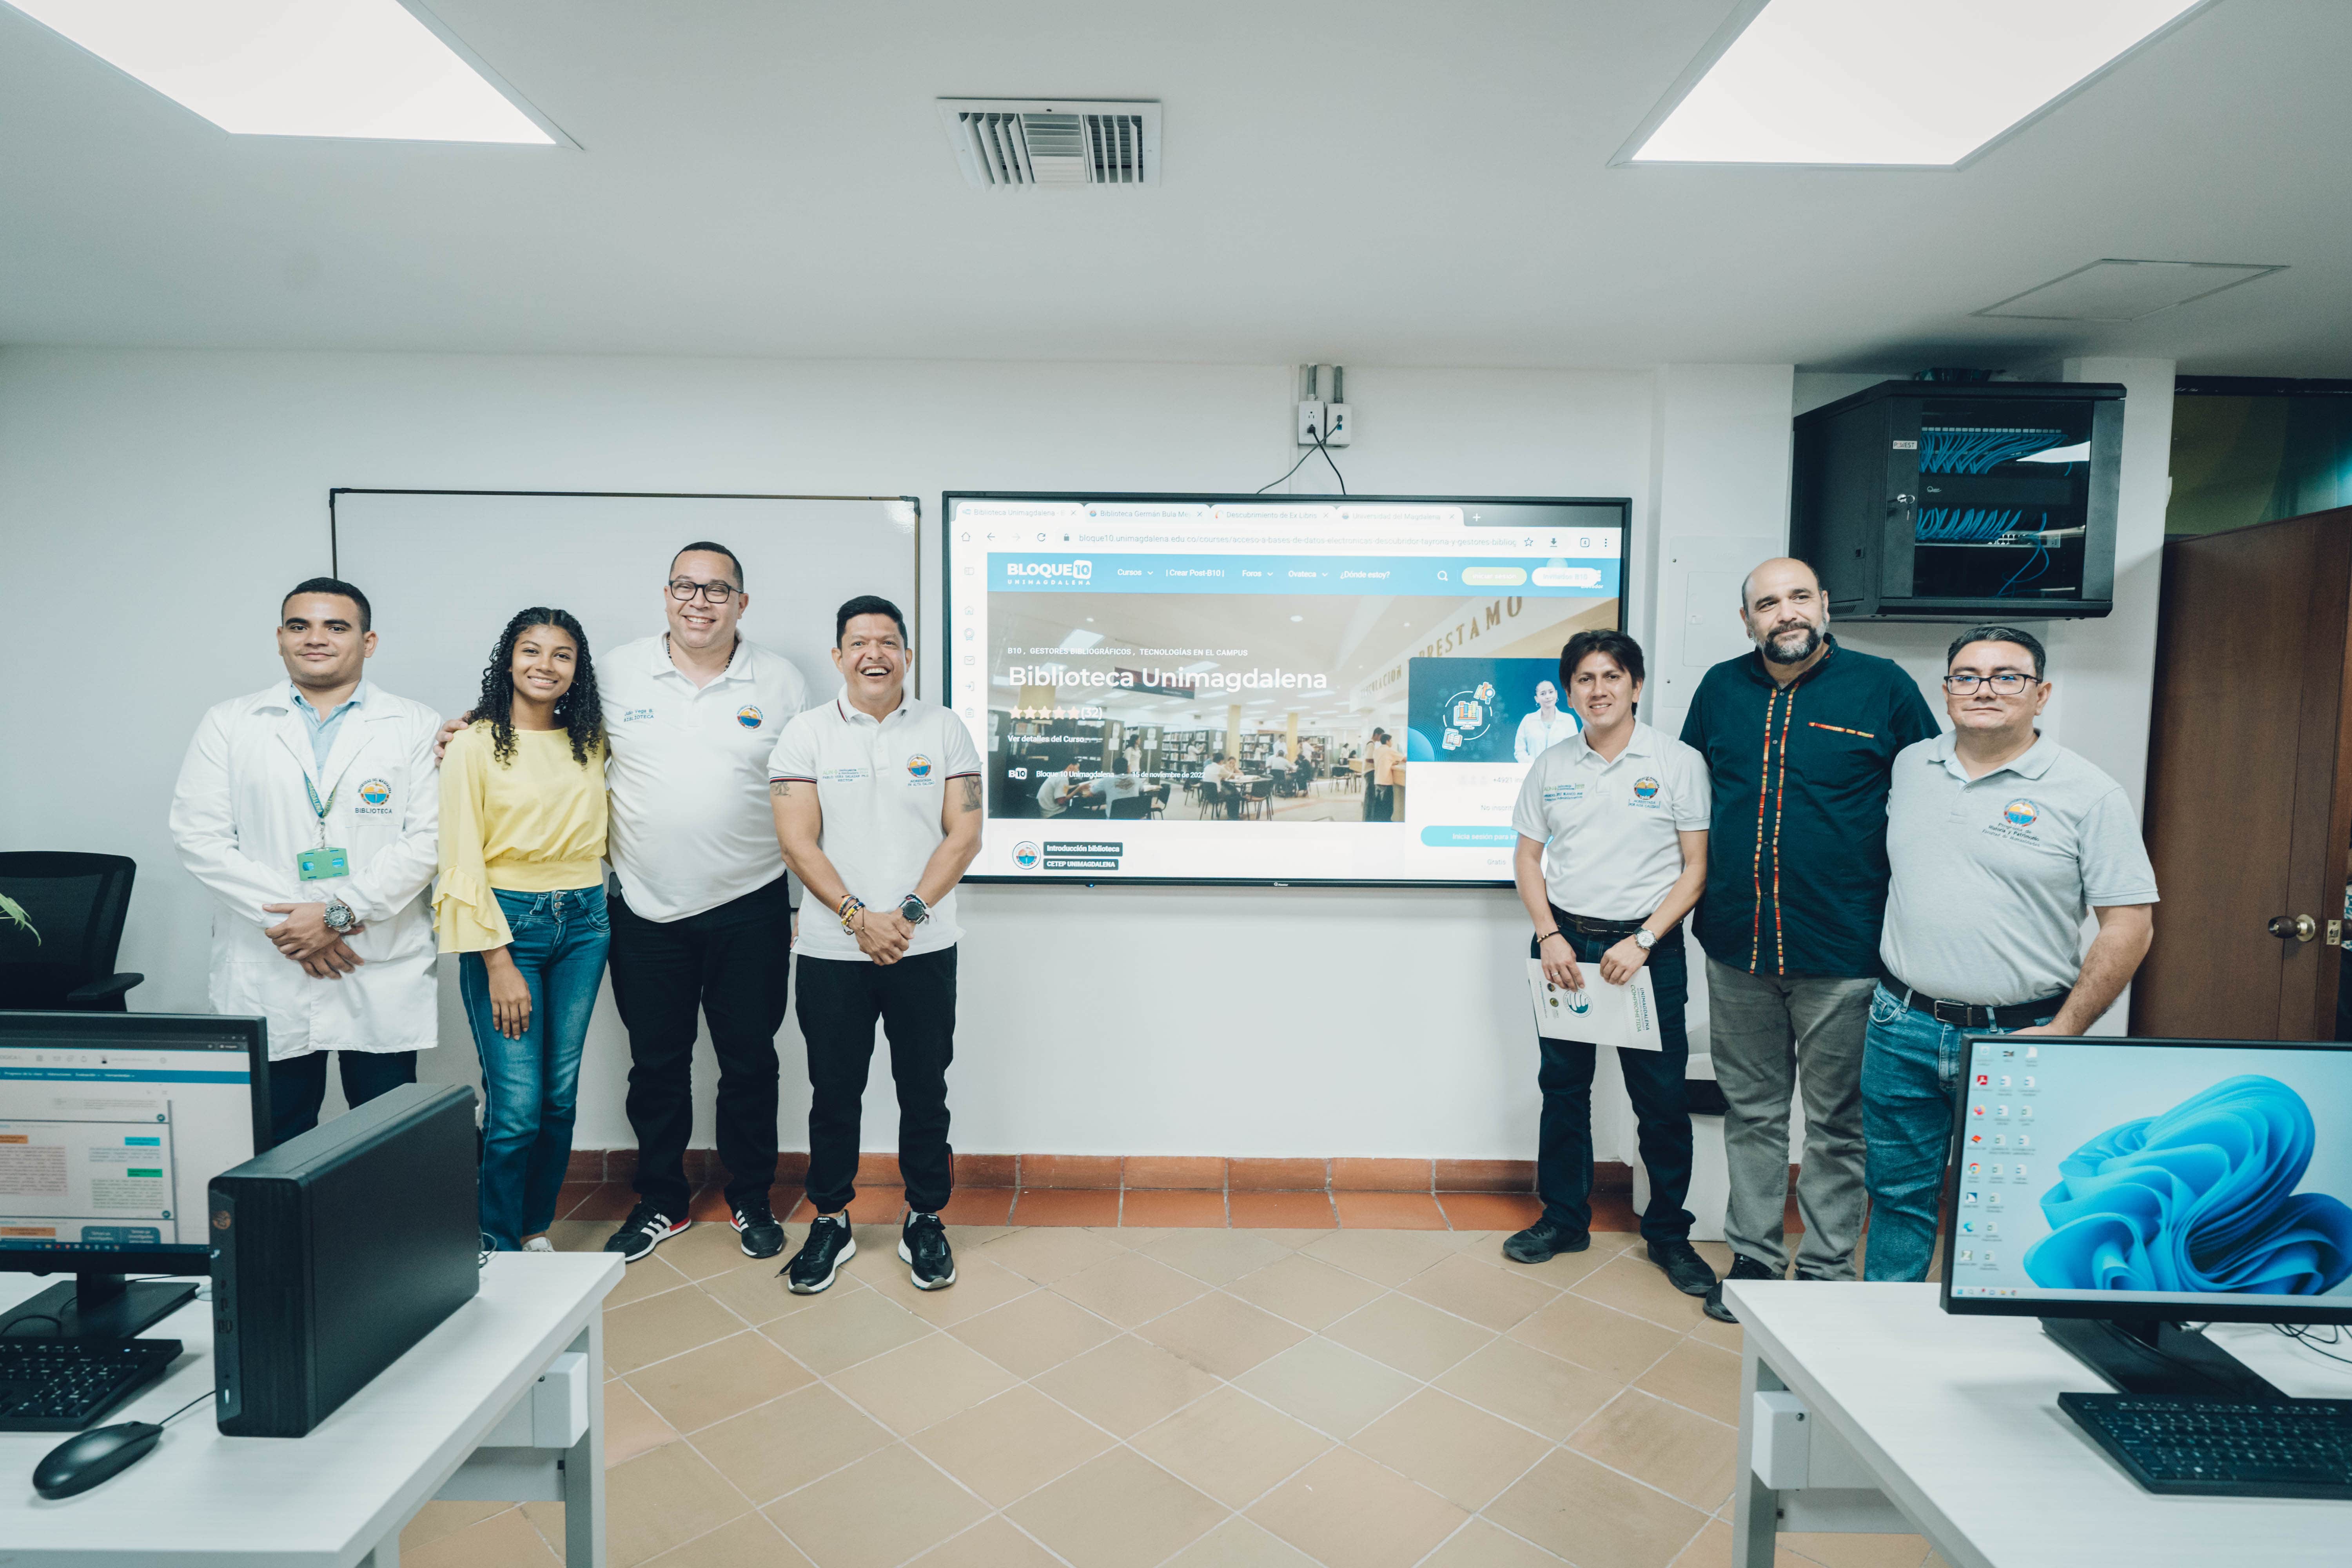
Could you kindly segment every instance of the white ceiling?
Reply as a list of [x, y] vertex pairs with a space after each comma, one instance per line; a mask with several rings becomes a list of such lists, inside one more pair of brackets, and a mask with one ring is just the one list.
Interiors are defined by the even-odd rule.
[[[1818, 368], [2031, 363], [2054, 352], [2168, 355], [2206, 373], [2352, 375], [2352, 5], [2341, 0], [2226, 0], [1961, 173], [1605, 168], [1606, 161], [1728, 12], [1732, 0], [1196, 0], [1147, 6], [1050, 0], [841, 5], [809, 0], [439, 0], [434, 9], [583, 150], [232, 138], [0, 5], [0, 342], [382, 348], [458, 351], [1546, 366], [1790, 361]], [[940, 95], [1154, 97], [1166, 103], [1164, 184], [1139, 191], [994, 193], [962, 184], [932, 105]], [[2287, 264], [2286, 273], [2122, 326], [1970, 320], [1969, 312], [2102, 257]]]

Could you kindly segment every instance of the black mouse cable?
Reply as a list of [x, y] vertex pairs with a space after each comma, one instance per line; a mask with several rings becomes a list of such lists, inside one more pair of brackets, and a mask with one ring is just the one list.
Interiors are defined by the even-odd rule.
[[154, 1424], [159, 1429], [199, 1405], [213, 1399], [215, 1395], [215, 1391], [206, 1391]]

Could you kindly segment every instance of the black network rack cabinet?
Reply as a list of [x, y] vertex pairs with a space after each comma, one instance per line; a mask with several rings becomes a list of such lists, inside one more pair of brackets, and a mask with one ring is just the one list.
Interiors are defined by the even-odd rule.
[[1846, 620], [1924, 622], [2098, 617], [2111, 612], [2125, 387], [2114, 384], [1888, 381], [1796, 418], [1790, 532], [1792, 553], [1814, 563], [1834, 615]]

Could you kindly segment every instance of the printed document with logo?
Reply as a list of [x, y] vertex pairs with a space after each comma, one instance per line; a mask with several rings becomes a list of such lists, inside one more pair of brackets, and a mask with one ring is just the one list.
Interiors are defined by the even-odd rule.
[[1576, 992], [1554, 985], [1546, 978], [1540, 960], [1526, 961], [1539, 1035], [1546, 1037], [1582, 1042], [1602, 1047], [1652, 1050], [1663, 1050], [1652, 976], [1647, 965], [1636, 971], [1630, 984], [1617, 986], [1601, 978], [1599, 961], [1579, 963], [1587, 988]]

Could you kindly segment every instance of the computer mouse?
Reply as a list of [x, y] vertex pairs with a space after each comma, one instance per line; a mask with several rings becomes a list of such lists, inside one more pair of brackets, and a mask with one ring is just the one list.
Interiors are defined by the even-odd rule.
[[34, 1488], [43, 1499], [62, 1499], [93, 1488], [142, 1458], [153, 1447], [163, 1432], [161, 1426], [142, 1422], [130, 1422], [91, 1429], [74, 1436], [47, 1453], [37, 1465], [33, 1475]]

